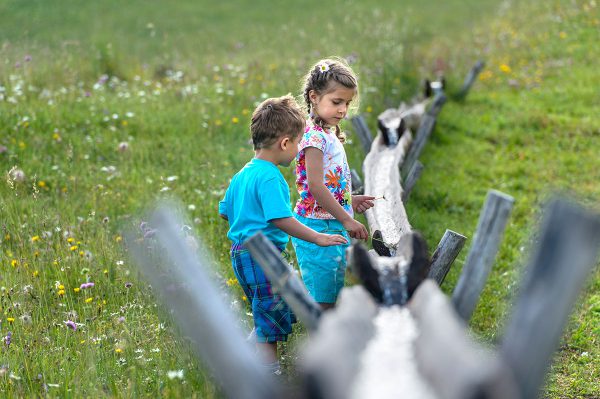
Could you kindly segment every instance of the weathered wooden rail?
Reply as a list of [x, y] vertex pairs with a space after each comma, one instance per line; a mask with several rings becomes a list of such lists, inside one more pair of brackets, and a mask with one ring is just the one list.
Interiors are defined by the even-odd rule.
[[[158, 233], [152, 246], [171, 259], [168, 269], [149, 254], [146, 241], [130, 240], [142, 271], [161, 295], [184, 333], [211, 370], [227, 396], [234, 398], [264, 398], [287, 397], [310, 398], [387, 398], [408, 397], [453, 399], [472, 398], [537, 398], [543, 383], [545, 373], [570, 311], [586, 276], [596, 263], [600, 246], [600, 218], [564, 199], [556, 199], [545, 210], [538, 245], [527, 268], [502, 340], [497, 347], [484, 347], [470, 336], [466, 326], [476, 306], [494, 261], [514, 200], [505, 194], [490, 190], [484, 204], [469, 252], [452, 296], [448, 298], [439, 288], [466, 240], [462, 234], [447, 230], [431, 258], [421, 235], [412, 230], [404, 207], [411, 174], [400, 173], [410, 158], [413, 166], [404, 170], [414, 170], [427, 139], [431, 134], [442, 105], [443, 85], [435, 81], [431, 90], [437, 97], [383, 113], [378, 124], [378, 133], [374, 139], [365, 123], [352, 122], [363, 130], [361, 142], [369, 146], [364, 165], [364, 192], [386, 198], [366, 214], [377, 251], [370, 251], [355, 242], [348, 251], [348, 266], [362, 283], [343, 289], [336, 307], [324, 313], [307, 293], [299, 277], [281, 257], [277, 249], [260, 232], [244, 243], [290, 306], [311, 332], [301, 349], [297, 366], [300, 380], [292, 391], [263, 373], [228, 309], [204, 272], [209, 262], [205, 251], [200, 257], [186, 245], [186, 238], [175, 215], [164, 210], [158, 211], [151, 220]], [[472, 69], [464, 85], [474, 80]]]

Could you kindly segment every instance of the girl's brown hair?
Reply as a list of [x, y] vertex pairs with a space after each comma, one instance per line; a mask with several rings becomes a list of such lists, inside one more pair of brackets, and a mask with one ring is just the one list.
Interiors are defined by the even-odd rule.
[[[334, 90], [334, 84], [339, 84], [349, 89], [358, 89], [358, 79], [352, 70], [344, 60], [337, 58], [328, 58], [319, 61], [313, 66], [305, 76], [303, 80], [303, 96], [306, 106], [307, 111], [316, 124], [324, 128], [324, 122], [313, 112], [309, 94], [312, 89], [319, 95], [324, 95]], [[346, 136], [337, 125], [336, 127], [336, 135], [341, 142], [345, 142]], [[353, 108], [357, 108], [358, 98], [358, 90], [357, 97], [354, 102]]]

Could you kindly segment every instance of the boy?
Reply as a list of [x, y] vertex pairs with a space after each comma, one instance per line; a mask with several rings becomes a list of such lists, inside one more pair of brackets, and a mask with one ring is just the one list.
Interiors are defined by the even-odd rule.
[[250, 127], [255, 155], [232, 179], [224, 198], [219, 204], [219, 215], [228, 221], [230, 228], [227, 235], [232, 242], [230, 253], [234, 272], [251, 305], [255, 327], [257, 352], [271, 373], [281, 374], [277, 357], [277, 341], [285, 341], [292, 330], [292, 324], [296, 320], [287, 305], [280, 296], [274, 293], [260, 266], [254, 261], [242, 243], [256, 232], [261, 231], [283, 252], [289, 240], [289, 235], [323, 246], [347, 244], [344, 236], [319, 233], [299, 223], [291, 213], [289, 187], [277, 166], [289, 166], [298, 153], [298, 145], [305, 128], [305, 119], [301, 109], [290, 94], [282, 97], [267, 99], [257, 107], [253, 114]]

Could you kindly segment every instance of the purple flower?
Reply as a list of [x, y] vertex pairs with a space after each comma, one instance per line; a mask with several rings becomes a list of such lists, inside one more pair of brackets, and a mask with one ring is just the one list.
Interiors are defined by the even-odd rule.
[[121, 323], [125, 322], [125, 317], [122, 316], [118, 318], [118, 322]]
[[127, 282], [126, 284], [125, 282], [125, 288], [129, 289], [130, 288], [131, 288], [133, 284], [131, 282]]
[[94, 287], [96, 285], [92, 282], [87, 282], [89, 283], [84, 283], [80, 285], [80, 289], [85, 289]]
[[65, 321], [65, 325], [70, 328], [74, 331], [78, 330], [77, 329], [77, 327], [76, 323], [70, 320], [66, 320], [68, 321]]
[[31, 55], [27, 55], [24, 57], [24, 61], [26, 62], [30, 62], [32, 60], [32, 56]]
[[4, 341], [6, 346], [9, 347], [11, 343], [12, 333], [11, 334], [10, 330], [4, 338]]

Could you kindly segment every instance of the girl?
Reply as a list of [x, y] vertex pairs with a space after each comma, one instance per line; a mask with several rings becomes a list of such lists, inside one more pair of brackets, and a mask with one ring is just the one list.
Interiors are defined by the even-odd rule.
[[366, 240], [368, 236], [367, 228], [353, 218], [354, 212], [362, 213], [373, 206], [374, 197], [361, 195], [352, 196], [351, 175], [343, 145], [346, 135], [339, 129], [339, 124], [345, 117], [351, 103], [357, 95], [357, 78], [351, 69], [343, 61], [331, 59], [323, 59], [313, 66], [304, 79], [303, 95], [309, 114], [306, 130], [299, 144], [299, 152], [296, 158], [296, 184], [300, 197], [295, 206], [294, 215], [301, 223], [321, 233], [344, 235], [348, 239], [348, 244], [324, 248], [297, 238], [292, 238], [304, 282], [310, 294], [325, 309], [333, 307], [344, 282], [346, 263], [345, 251], [349, 243], [348, 235], [353, 238]]

